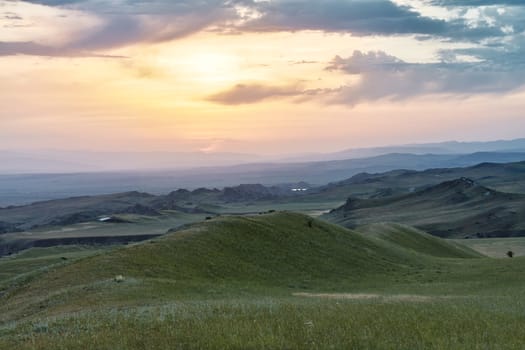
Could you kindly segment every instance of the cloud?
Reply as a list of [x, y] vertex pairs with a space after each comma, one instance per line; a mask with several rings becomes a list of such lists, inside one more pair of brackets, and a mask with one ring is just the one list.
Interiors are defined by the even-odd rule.
[[18, 21], [23, 19], [19, 14], [12, 12], [4, 12], [3, 15], [4, 19]]
[[393, 99], [400, 100], [416, 96], [431, 95], [444, 95], [467, 96], [482, 93], [496, 93], [507, 92], [525, 86], [525, 71], [516, 67], [512, 69], [495, 61], [475, 62], [446, 62], [422, 64], [418, 63], [408, 63], [380, 51], [364, 53], [356, 50], [351, 57], [345, 58], [337, 56], [329, 63], [327, 69], [340, 71], [345, 74], [360, 75], [358, 83], [342, 87], [330, 102], [352, 105], [365, 101], [370, 101], [384, 99]]
[[434, 0], [430, 2], [437, 6], [446, 6], [450, 7], [465, 6], [469, 7], [486, 6], [496, 6], [500, 5], [517, 6], [524, 6], [523, 0]]
[[97, 30], [90, 33], [83, 39], [73, 44], [74, 47], [100, 49], [113, 48], [136, 43], [154, 43], [173, 40], [187, 36], [200, 31], [213, 24], [235, 18], [236, 12], [234, 8], [220, 0], [203, 0], [199, 1], [181, 0], [162, 0], [144, 1], [126, 0], [101, 7], [98, 1], [89, 0], [84, 2], [72, 1], [76, 4], [71, 8], [90, 11], [98, 14], [104, 20], [104, 25]]
[[80, 14], [89, 14], [95, 16], [98, 20], [98, 24], [87, 28], [71, 28], [72, 34], [64, 44], [46, 48], [44, 42], [32, 41], [25, 43], [14, 42], [10, 45], [3, 45], [2, 55], [25, 53], [39, 55], [42, 51], [43, 55], [59, 56], [62, 52], [65, 56], [78, 55], [93, 55], [93, 52], [101, 51], [139, 43], [154, 43], [173, 40], [187, 36], [200, 31], [215, 23], [222, 22], [235, 18], [237, 14], [233, 7], [218, 0], [189, 1], [175, 0], [140, 1], [128, 0], [118, 1], [82, 0], [65, 0], [59, 1], [34, 0], [25, 2], [47, 6], [70, 12], [62, 16], [74, 16]]
[[277, 1], [258, 3], [258, 9], [262, 16], [245, 24], [243, 29], [247, 30], [264, 32], [269, 31], [283, 31], [316, 30], [339, 32], [349, 32], [355, 35], [363, 35], [384, 34], [388, 35], [399, 34], [436, 34], [445, 32], [447, 28], [446, 21], [425, 17], [405, 6], [399, 6], [388, 0], [376, 0], [340, 1], [334, 0], [304, 1], [277, 0]]
[[49, 57], [95, 57], [118, 58], [125, 58], [124, 56], [108, 55], [93, 53], [94, 52], [80, 51], [75, 49], [42, 45], [31, 42], [0, 42], [0, 56], [21, 55], [46, 56]]
[[[415, 8], [397, 4], [389, 0], [320, 0], [315, 2], [304, 0], [276, 0], [269, 2], [254, 3], [260, 16], [243, 24], [239, 29], [244, 31], [267, 32], [313, 30], [350, 33], [355, 36], [364, 36], [379, 35], [383, 36], [404, 35], [414, 35], [420, 38], [433, 37], [439, 37], [454, 41], [474, 41], [478, 42], [486, 38], [501, 37], [507, 34], [503, 28], [492, 23], [483, 23], [483, 25], [472, 26], [468, 19], [463, 17], [444, 19], [424, 16]], [[512, 22], [521, 23], [521, 17], [517, 16]]]
[[385, 70], [390, 71], [406, 67], [406, 63], [399, 59], [393, 56], [391, 56], [382, 51], [373, 51], [365, 53], [356, 50], [351, 57], [344, 59], [339, 56], [334, 57], [334, 58], [326, 68], [326, 69], [331, 71], [338, 70], [351, 74], [357, 74], [381, 70]]
[[[152, 43], [175, 40], [212, 27], [216, 30], [230, 33], [317, 30], [328, 32], [343, 32], [358, 36], [368, 36], [415, 35], [418, 39], [438, 37], [453, 41], [466, 41], [479, 42], [492, 38], [499, 38], [525, 30], [525, 25], [522, 20], [525, 9], [523, 2], [507, 0], [498, 1], [478, 0], [469, 1], [433, 0], [435, 6], [451, 6], [457, 4], [472, 7], [474, 2], [479, 5], [498, 4], [503, 6], [515, 5], [513, 10], [505, 11], [501, 8], [482, 8], [478, 18], [465, 10], [463, 16], [447, 20], [424, 16], [414, 8], [397, 4], [390, 0], [278, 0], [266, 1], [244, 0], [152, 0], [148, 1], [126, 0], [29, 0], [21, 3], [30, 3], [93, 15], [100, 19], [98, 25], [88, 28], [76, 28], [66, 44], [56, 48], [56, 56], [62, 48], [65, 56], [76, 50], [77, 54], [106, 50], [139, 43]], [[30, 40], [37, 46], [46, 43]]]
[[76, 56], [76, 53], [73, 51], [67, 51], [62, 49], [49, 46], [42, 45], [31, 42], [0, 42], [0, 56], [13, 55], [26, 55], [49, 56]]
[[43, 5], [50, 6], [60, 6], [83, 2], [85, 0], [24, 0], [27, 2]]
[[271, 86], [260, 84], [238, 84], [230, 89], [218, 93], [206, 98], [210, 101], [222, 104], [231, 105], [249, 104], [258, 102], [272, 98], [279, 98], [303, 95], [304, 91], [297, 86]]
[[485, 52], [486, 61], [467, 62], [461, 61], [458, 57], [462, 55], [475, 54], [476, 51], [463, 50], [443, 52], [444, 61], [436, 63], [409, 63], [382, 51], [361, 52], [357, 51], [347, 58], [335, 56], [325, 69], [359, 77], [355, 83], [324, 89], [304, 89], [297, 85], [283, 86], [272, 86], [257, 84], [239, 84], [227, 90], [209, 97], [207, 100], [222, 104], [235, 105], [257, 103], [268, 99], [291, 98], [293, 102], [312, 100], [328, 104], [339, 104], [351, 106], [366, 102], [381, 100], [403, 100], [419, 96], [435, 95], [444, 97], [451, 96], [455, 98], [466, 97], [478, 94], [492, 94], [505, 93], [525, 86], [525, 63], [517, 63], [524, 52], [516, 52], [514, 55], [516, 62], [510, 65], [494, 52], [492, 58]]

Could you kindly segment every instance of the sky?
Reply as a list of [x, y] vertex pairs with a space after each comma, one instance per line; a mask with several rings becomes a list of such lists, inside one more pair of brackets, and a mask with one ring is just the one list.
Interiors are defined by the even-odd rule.
[[228, 152], [273, 155], [335, 151], [348, 148], [455, 140], [465, 141], [525, 138], [525, 1], [521, 0], [204, 0], [0, 0], [0, 150], [168, 151], [177, 152]]

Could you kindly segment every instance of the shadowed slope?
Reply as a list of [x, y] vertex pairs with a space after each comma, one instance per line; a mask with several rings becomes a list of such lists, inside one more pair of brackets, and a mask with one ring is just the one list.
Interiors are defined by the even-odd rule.
[[363, 234], [368, 237], [380, 239], [393, 247], [396, 246], [403, 249], [436, 257], [445, 258], [471, 258], [482, 257], [481, 254], [473, 250], [462, 245], [433, 236], [425, 232], [406, 225], [391, 223], [379, 223], [364, 226], [357, 228], [356, 231]]
[[365, 199], [349, 198], [345, 204], [324, 216], [328, 220], [350, 228], [372, 223], [385, 222], [396, 222], [416, 227], [438, 236], [445, 237], [453, 237], [476, 236], [482, 237], [515, 236], [525, 235], [525, 195], [499, 192], [482, 186], [467, 177], [449, 181], [406, 195], [376, 199]]

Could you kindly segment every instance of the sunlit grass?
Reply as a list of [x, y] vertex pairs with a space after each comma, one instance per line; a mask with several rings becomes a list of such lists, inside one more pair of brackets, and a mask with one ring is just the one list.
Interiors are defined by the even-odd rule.
[[486, 258], [470, 250], [398, 225], [380, 225], [375, 235], [368, 231], [361, 234], [298, 214], [274, 213], [248, 217], [221, 217], [164, 237], [49, 267], [47, 271], [35, 272], [32, 278], [8, 287], [0, 305], [0, 349], [201, 349], [348, 349], [520, 349], [525, 340], [521, 330], [525, 324], [525, 284], [520, 277], [525, 268], [525, 258], [503, 259]]

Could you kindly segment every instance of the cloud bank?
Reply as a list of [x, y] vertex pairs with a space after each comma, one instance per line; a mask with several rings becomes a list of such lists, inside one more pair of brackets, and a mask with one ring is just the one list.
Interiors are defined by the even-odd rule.
[[[447, 95], [468, 96], [472, 94], [508, 92], [522, 87], [525, 80], [525, 20], [525, 2], [516, 0], [441, 0], [419, 1], [420, 6], [432, 5], [437, 8], [454, 8], [454, 15], [447, 18], [422, 14], [427, 12], [389, 0], [281, 0], [265, 1], [243, 0], [154, 0], [148, 1], [126, 0], [36, 0], [22, 1], [0, 0], [0, 20], [6, 28], [20, 22], [31, 26], [31, 22], [24, 22], [25, 14], [13, 11], [13, 4], [35, 5], [35, 11], [45, 9], [50, 22], [60, 17], [74, 17], [83, 14], [93, 19], [89, 24], [68, 22], [71, 30], [64, 30], [65, 36], [59, 43], [41, 37], [6, 40], [0, 35], [0, 56], [18, 55], [53, 56], [97, 56], [108, 57], [108, 51], [129, 45], [155, 43], [175, 40], [206, 30], [228, 33], [241, 33], [294, 32], [311, 30], [365, 37], [408, 36], [417, 40], [430, 39], [447, 43], [463, 43], [470, 47], [438, 51], [435, 63], [406, 62], [384, 51], [355, 51], [350, 57], [343, 57], [334, 52], [334, 58], [327, 63], [326, 70], [346, 76], [360, 77], [355, 83], [321, 89], [314, 88], [304, 89], [296, 84], [284, 82], [272, 84], [257, 82], [240, 82], [209, 97], [208, 100], [216, 103], [234, 105], [260, 102], [274, 98], [309, 99], [320, 99], [326, 102], [353, 105], [360, 102], [382, 99], [402, 99], [422, 95]], [[10, 9], [1, 13], [3, 7]], [[306, 56], [302, 62], [309, 62]]]

